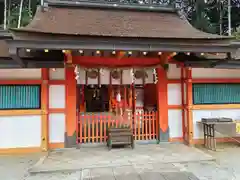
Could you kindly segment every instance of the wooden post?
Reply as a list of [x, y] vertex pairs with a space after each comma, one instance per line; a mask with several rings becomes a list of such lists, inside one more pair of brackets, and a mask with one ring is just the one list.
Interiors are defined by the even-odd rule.
[[159, 130], [159, 138], [160, 142], [168, 142], [169, 140], [169, 136], [168, 117], [168, 92], [167, 81], [168, 83], [167, 76], [167, 72], [162, 68], [157, 68], [157, 73], [158, 81], [156, 85], [157, 91], [157, 115]]
[[41, 124], [42, 133], [41, 138], [41, 148], [43, 151], [47, 151], [48, 150], [49, 138], [49, 124], [48, 120], [49, 98], [49, 69], [45, 68], [43, 68], [42, 70], [41, 68], [42, 76], [41, 94], [41, 111], [42, 109]]
[[126, 112], [127, 106], [127, 89], [125, 85], [124, 86], [124, 112]]
[[76, 129], [77, 113], [76, 94], [77, 92], [75, 76], [74, 69], [73, 67], [69, 67], [67, 68], [66, 69], [66, 111], [66, 124], [65, 143], [65, 147], [74, 147], [76, 144]]
[[182, 134], [184, 141], [185, 139], [186, 134], [185, 131], [185, 126], [186, 128], [185, 121], [185, 117], [186, 119], [185, 114], [185, 94], [186, 96], [185, 87], [185, 74], [184, 69], [185, 68], [181, 67], [181, 94], [182, 108], [183, 106], [182, 111]]
[[185, 69], [186, 79], [186, 108], [187, 128], [187, 143], [190, 145], [194, 144], [193, 143], [193, 124], [192, 107], [193, 103], [192, 88], [192, 70], [191, 68], [187, 68]]
[[112, 73], [110, 70], [109, 76], [110, 74], [109, 81], [110, 82], [109, 85], [108, 89], [109, 97], [109, 112], [112, 112], [112, 97], [113, 99], [112, 94]]

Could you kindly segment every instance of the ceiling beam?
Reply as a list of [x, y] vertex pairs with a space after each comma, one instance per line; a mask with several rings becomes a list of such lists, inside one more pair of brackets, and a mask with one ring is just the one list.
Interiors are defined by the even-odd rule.
[[26, 65], [23, 61], [18, 55], [18, 50], [15, 46], [15, 49], [14, 47], [10, 47], [9, 50], [9, 54], [12, 59], [19, 65], [21, 66], [19, 67], [25, 68], [26, 66]]

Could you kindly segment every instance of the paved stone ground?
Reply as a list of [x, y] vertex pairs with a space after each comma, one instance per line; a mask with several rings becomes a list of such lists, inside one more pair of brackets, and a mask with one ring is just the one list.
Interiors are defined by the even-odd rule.
[[83, 168], [113, 167], [120, 166], [128, 166], [136, 164], [153, 163], [165, 163], [184, 162], [188, 162], [209, 160], [213, 160], [213, 157], [196, 148], [186, 146], [182, 144], [163, 144], [159, 145], [153, 144], [147, 145], [136, 145], [135, 149], [127, 148], [123, 148], [113, 149], [109, 152], [106, 147], [93, 148], [69, 149], [50, 152], [44, 161], [31, 169], [31, 172], [43, 172], [68, 170], [79, 170]]
[[[23, 156], [0, 156], [0, 179], [13, 180], [89, 180], [153, 180], [221, 180], [240, 180], [240, 162], [239, 158], [240, 154], [240, 146], [223, 146], [218, 152], [204, 151], [218, 159], [214, 161], [170, 162], [164, 163], [158, 162], [142, 163], [138, 162], [130, 165], [125, 165], [113, 167], [96, 167], [75, 171], [71, 171], [48, 173], [26, 174], [27, 168], [33, 164], [39, 157], [39, 155]], [[185, 157], [189, 155], [186, 152]]]
[[36, 163], [42, 155], [43, 154], [32, 154], [28, 155], [18, 155], [4, 156], [0, 156], [0, 179], [3, 180], [13, 180], [24, 179], [24, 177], [28, 176], [28, 168]]

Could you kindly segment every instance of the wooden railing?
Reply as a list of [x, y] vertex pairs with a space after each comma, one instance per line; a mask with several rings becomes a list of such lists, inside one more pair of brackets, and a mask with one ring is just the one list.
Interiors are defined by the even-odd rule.
[[107, 131], [108, 127], [113, 126], [129, 125], [132, 129], [134, 138], [136, 140], [153, 140], [157, 138], [156, 112], [143, 112], [141, 113], [129, 114], [123, 117], [119, 117], [109, 114], [83, 114], [79, 115], [78, 119], [77, 128], [77, 143], [105, 143], [107, 140]]

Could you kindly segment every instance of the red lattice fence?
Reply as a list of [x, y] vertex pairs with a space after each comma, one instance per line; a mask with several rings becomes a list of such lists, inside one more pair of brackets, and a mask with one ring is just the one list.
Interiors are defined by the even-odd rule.
[[133, 114], [131, 113], [130, 115], [123, 117], [119, 117], [109, 114], [83, 114], [78, 117], [77, 130], [77, 143], [102, 143], [107, 141], [107, 128], [111, 126], [120, 126], [124, 124], [128, 124], [132, 129], [134, 138], [136, 140], [153, 140], [157, 138], [156, 112], [143, 112], [141, 113], [137, 113]]

